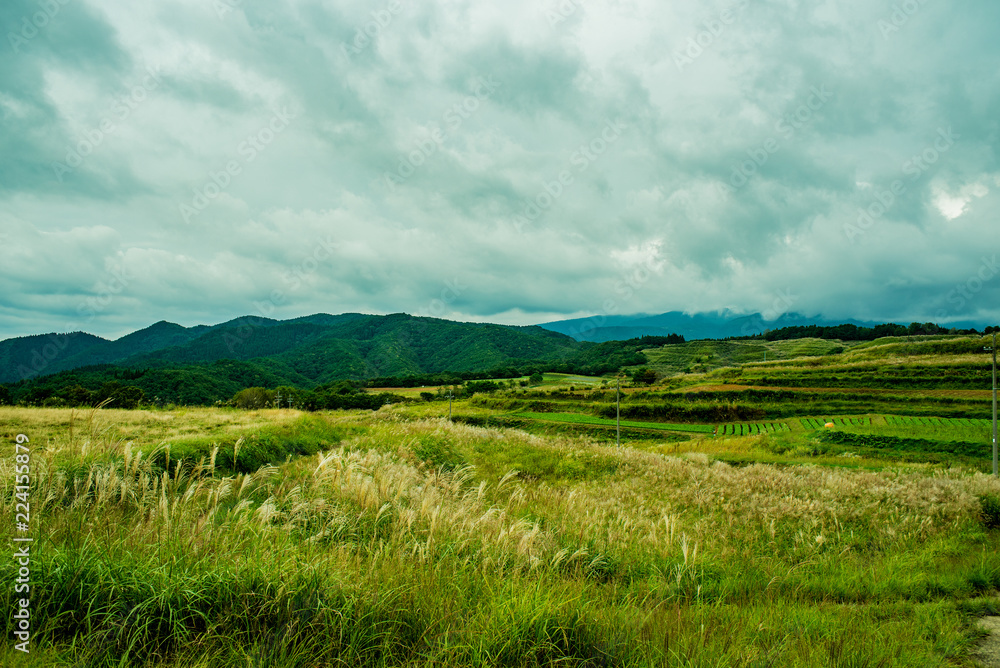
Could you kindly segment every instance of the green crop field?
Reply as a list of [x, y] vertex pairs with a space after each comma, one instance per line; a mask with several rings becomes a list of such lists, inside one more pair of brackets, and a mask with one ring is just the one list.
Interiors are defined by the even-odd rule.
[[[31, 547], [33, 649], [29, 662], [7, 642], [0, 649], [2, 665], [49, 666], [456, 666], [876, 665], [969, 666], [978, 636], [973, 617], [1000, 611], [994, 597], [1000, 578], [1000, 512], [986, 511], [1000, 495], [996, 479], [952, 466], [962, 459], [937, 451], [942, 467], [927, 468], [924, 442], [846, 433], [887, 425], [885, 420], [842, 419], [843, 426], [822, 433], [846, 441], [820, 441], [779, 421], [731, 422], [754, 434], [710, 439], [711, 426], [626, 421], [646, 429], [689, 429], [693, 444], [670, 455], [575, 435], [541, 436], [514, 429], [472, 427], [425, 413], [448, 404], [421, 402], [372, 411], [100, 410], [0, 408], [0, 432], [30, 435], [32, 520], [45, 536]], [[14, 521], [13, 458], [0, 459], [0, 511], [9, 525]], [[533, 413], [538, 419], [609, 422], [581, 414]], [[0, 568], [7, 583], [15, 580], [17, 562], [7, 559]], [[0, 589], [0, 606], [15, 609], [13, 587]], [[467, 400], [455, 402], [457, 411], [491, 413]], [[868, 467], [844, 466], [860, 457], [872, 462]]]
[[799, 339], [787, 341], [694, 341], [681, 344], [669, 344], [643, 352], [649, 360], [648, 367], [665, 375], [686, 371], [706, 371], [717, 368], [764, 361], [784, 360], [807, 356], [829, 355], [844, 351], [850, 345], [843, 342], [817, 339]]
[[[606, 426], [616, 426], [615, 420], [577, 413], [553, 413], [519, 412], [515, 416], [537, 420]], [[659, 423], [655, 422], [643, 422], [631, 420], [621, 420], [620, 424], [622, 427], [711, 434], [716, 428], [712, 425], [686, 424]]]
[[584, 386], [599, 385], [603, 383], [608, 383], [607, 379], [599, 377], [557, 373], [545, 373], [543, 376], [545, 385], [580, 385]]
[[860, 427], [872, 424], [872, 421], [870, 417], [837, 417], [833, 418], [800, 418], [799, 421], [805, 429], [825, 429], [827, 424], [831, 424], [835, 427], [839, 428], [850, 427]]
[[741, 423], [720, 425], [717, 431], [717, 435], [735, 435], [739, 436], [748, 435], [755, 435], [785, 431], [789, 430], [788, 424], [783, 422], [753, 423], [745, 424]]
[[877, 418], [867, 425], [851, 425], [847, 430], [855, 433], [906, 438], [914, 438], [934, 440], [980, 442], [987, 443], [991, 441], [991, 421], [984, 419], [925, 417], [894, 416], [888, 415], [881, 419]]
[[885, 416], [887, 424], [897, 426], [936, 426], [959, 427], [991, 427], [991, 421], [984, 419], [952, 418], [938, 418], [932, 417], [928, 418], [918, 417]]

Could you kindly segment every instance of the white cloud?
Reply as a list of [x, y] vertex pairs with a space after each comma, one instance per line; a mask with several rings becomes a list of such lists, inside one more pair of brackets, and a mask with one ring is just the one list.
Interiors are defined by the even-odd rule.
[[942, 184], [933, 185], [934, 205], [944, 217], [950, 221], [962, 215], [974, 198], [984, 198], [989, 192], [989, 188], [981, 181], [959, 187], [954, 193], [948, 191]]
[[[0, 59], [0, 152], [0, 224], [6, 260], [0, 268], [0, 337], [53, 329], [115, 262], [136, 275], [126, 291], [88, 325], [95, 333], [119, 332], [166, 318], [188, 323], [225, 320], [252, 311], [253, 301], [277, 289], [288, 294], [278, 313], [289, 318], [313, 311], [416, 312], [436, 298], [449, 280], [468, 286], [448, 307], [449, 317], [524, 323], [600, 312], [609, 297], [625, 312], [765, 310], [791, 285], [798, 310], [840, 317], [933, 319], [939, 300], [979, 262], [998, 211], [994, 157], [995, 35], [1000, 6], [981, 0], [962, 13], [945, 4], [928, 4], [887, 40], [878, 31], [880, 8], [858, 0], [809, 6], [784, 0], [747, 3], [717, 35], [700, 35], [732, 2], [687, 5], [649, 0], [490, 4], [466, 0], [407, 3], [357, 54], [343, 52], [381, 3], [247, 2], [220, 17], [207, 2], [168, 0], [155, 4], [79, 1], [64, 8], [50, 28], [59, 39], [34, 39], [17, 58]], [[141, 79], [148, 66], [160, 67], [162, 82], [79, 167], [57, 182], [51, 167]], [[240, 170], [188, 224], [178, 211], [234, 160]], [[853, 244], [843, 231], [898, 181], [905, 187]], [[438, 127], [446, 135], [395, 188], [384, 181]], [[951, 315], [987, 318], [998, 297], [992, 284]], [[782, 127], [822, 85], [834, 94], [790, 133]], [[471, 111], [458, 111], [484, 76], [502, 84]], [[289, 279], [328, 237], [330, 255], [290, 287]], [[271, 114], [287, 106], [296, 118], [275, 137], [265, 133]], [[653, 270], [623, 299], [622, 277], [642, 266]], [[930, 154], [941, 127], [961, 135], [952, 148]], [[702, 43], [690, 63], [679, 69], [675, 56], [692, 38]], [[35, 7], [33, 0], [11, 0], [2, 11], [16, 19]], [[724, 193], [736, 166], [752, 165], [745, 183]], [[531, 201], [547, 203], [528, 225], [514, 225]], [[600, 137], [610, 120], [628, 126], [613, 143]], [[240, 149], [250, 137], [269, 140], [250, 158]], [[575, 7], [562, 21], [549, 21], [547, 9]]]

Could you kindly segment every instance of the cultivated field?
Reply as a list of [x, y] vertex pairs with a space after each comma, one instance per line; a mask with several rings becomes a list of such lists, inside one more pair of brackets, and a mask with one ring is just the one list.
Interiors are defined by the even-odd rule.
[[[998, 482], [980, 473], [916, 466], [859, 468], [731, 466], [701, 452], [672, 456], [631, 448], [617, 449], [581, 437], [549, 437], [410, 417], [404, 409], [312, 415], [289, 411], [99, 411], [81, 416], [68, 410], [0, 409], [5, 439], [24, 431], [32, 438], [32, 516], [38, 540], [33, 557], [35, 651], [17, 665], [302, 665], [955, 665], [964, 662], [976, 637], [971, 616], [995, 608], [991, 594], [1000, 581], [997, 534], [982, 522], [981, 498], [1000, 493]], [[275, 433], [283, 433], [300, 453], [239, 474]], [[729, 453], [750, 452], [762, 437], [725, 439]], [[3, 505], [9, 527], [14, 510], [9, 489]], [[1, 468], [5, 485], [14, 478], [10, 457]], [[4, 607], [12, 610], [12, 592], [6, 588]], [[199, 460], [176, 461], [177, 451]], [[15, 661], [8, 643], [5, 662]]]

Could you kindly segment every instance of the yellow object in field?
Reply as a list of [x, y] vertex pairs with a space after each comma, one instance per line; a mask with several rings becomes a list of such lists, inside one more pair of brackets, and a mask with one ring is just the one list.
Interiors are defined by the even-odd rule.
[[827, 422], [824, 426], [827, 428], [831, 428], [835, 426], [833, 422]]

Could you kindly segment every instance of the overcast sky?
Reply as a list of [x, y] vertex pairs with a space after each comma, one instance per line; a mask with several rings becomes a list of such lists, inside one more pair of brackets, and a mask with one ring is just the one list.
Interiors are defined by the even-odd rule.
[[688, 2], [657, 0], [351, 1], [289, 0], [3, 0], [0, 11], [5, 38], [0, 47], [0, 337], [80, 329], [113, 338], [163, 319], [186, 325], [212, 324], [250, 313], [285, 319], [318, 312], [410, 313], [522, 325], [595, 314], [733, 309], [776, 317], [787, 311], [877, 320], [1000, 321], [998, 124], [1000, 120], [1000, 4], [992, 0], [748, 0]]

